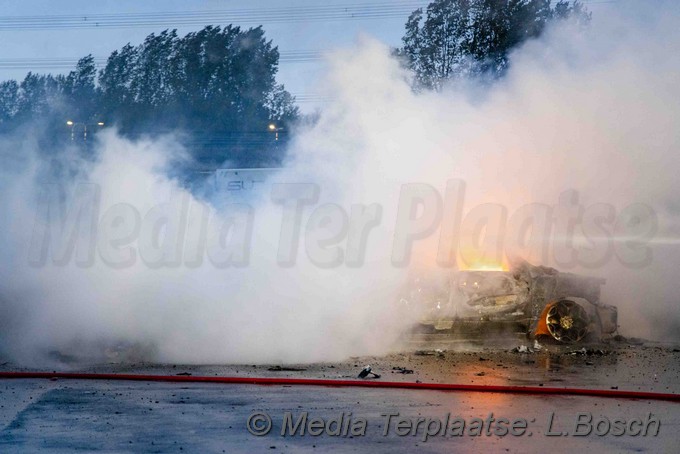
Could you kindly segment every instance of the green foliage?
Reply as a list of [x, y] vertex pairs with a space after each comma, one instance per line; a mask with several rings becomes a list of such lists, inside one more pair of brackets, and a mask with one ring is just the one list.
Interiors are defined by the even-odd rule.
[[0, 128], [5, 129], [16, 115], [18, 110], [19, 90], [19, 85], [14, 79], [0, 83]]
[[552, 6], [550, 0], [436, 0], [429, 4], [425, 12], [421, 9], [415, 10], [406, 22], [402, 48], [397, 52], [415, 73], [415, 89], [440, 89], [446, 81], [454, 78], [481, 74], [499, 77], [507, 70], [509, 51], [525, 41], [539, 36], [551, 20], [574, 20], [583, 25], [589, 23], [591, 15], [578, 0], [573, 2], [561, 1]]
[[63, 96], [74, 105], [79, 107], [81, 117], [88, 118], [94, 114], [93, 109], [94, 108], [93, 101], [96, 95], [96, 88], [95, 83], [97, 72], [93, 56], [89, 55], [78, 61], [75, 71], [71, 71], [62, 83], [63, 86], [62, 91]]
[[66, 119], [93, 126], [100, 121], [117, 126], [122, 133], [130, 136], [178, 131], [183, 134], [198, 160], [213, 166], [229, 158], [241, 165], [273, 164], [266, 151], [280, 155], [280, 142], [275, 144], [274, 135], [266, 128], [271, 121], [282, 127], [296, 120], [299, 115], [294, 98], [276, 80], [279, 56], [278, 49], [267, 39], [261, 27], [244, 30], [234, 26], [218, 27], [209, 26], [180, 38], [174, 30], [149, 35], [138, 47], [128, 44], [110, 55], [104, 68], [97, 72], [93, 57], [89, 55], [81, 59], [74, 70], [65, 76], [40, 75], [29, 73], [22, 82], [8, 81], [0, 84], [0, 128], [6, 130], [15, 125], [39, 121], [48, 125], [49, 135], [67, 140], [71, 137], [65, 126]]

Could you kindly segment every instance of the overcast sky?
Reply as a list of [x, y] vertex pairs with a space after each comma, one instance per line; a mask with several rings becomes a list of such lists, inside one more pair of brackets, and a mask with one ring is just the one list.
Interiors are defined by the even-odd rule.
[[[284, 55], [302, 51], [325, 51], [341, 46], [351, 45], [359, 34], [367, 33], [393, 46], [399, 45], [408, 12], [419, 5], [426, 5], [428, 1], [412, 0], [253, 0], [248, 1], [228, 0], [199, 0], [190, 2], [185, 0], [142, 1], [138, 0], [23, 0], [0, 0], [0, 80], [22, 79], [29, 70], [41, 73], [69, 72], [67, 67], [45, 67], [45, 59], [77, 59], [90, 53], [96, 57], [105, 57], [128, 42], [134, 45], [139, 44], [148, 34], [168, 28], [177, 28], [180, 35], [199, 29], [204, 25], [225, 25], [232, 22], [245, 27], [263, 25], [267, 35]], [[291, 92], [297, 96], [303, 111], [309, 111], [318, 106], [314, 85], [322, 71], [322, 62], [318, 59], [291, 61], [282, 58], [278, 79]], [[147, 24], [123, 28], [82, 26], [102, 19], [101, 15], [107, 14], [120, 15], [198, 11], [222, 11], [222, 17], [213, 21], [207, 19], [205, 23], [175, 25], [172, 18], [166, 24]], [[226, 20], [224, 12], [242, 13], [249, 9], [251, 19]], [[362, 18], [339, 18], [338, 7], [348, 7], [347, 15], [357, 11]], [[80, 16], [74, 22], [63, 24], [64, 15]], [[30, 24], [16, 22], [18, 16], [31, 16]], [[127, 24], [130, 17], [118, 17], [114, 19]], [[46, 27], [45, 23], [62, 24], [58, 28]], [[294, 16], [295, 20], [275, 18], [283, 14], [287, 18]], [[302, 19], [303, 15], [312, 17], [307, 20]], [[386, 10], [379, 5], [390, 5]]]

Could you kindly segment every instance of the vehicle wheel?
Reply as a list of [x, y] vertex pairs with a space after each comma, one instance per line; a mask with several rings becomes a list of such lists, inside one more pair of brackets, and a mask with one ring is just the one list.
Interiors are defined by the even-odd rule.
[[584, 308], [572, 301], [568, 300], [561, 300], [551, 306], [546, 315], [546, 322], [547, 328], [550, 334], [555, 340], [565, 343], [573, 343], [581, 341], [588, 333], [588, 328], [590, 323], [590, 319]]

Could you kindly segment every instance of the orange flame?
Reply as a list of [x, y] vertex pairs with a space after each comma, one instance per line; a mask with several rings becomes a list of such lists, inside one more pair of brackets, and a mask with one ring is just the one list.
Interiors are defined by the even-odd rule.
[[468, 263], [460, 259], [458, 262], [459, 269], [463, 271], [509, 271], [509, 266], [505, 261], [499, 262], [494, 261], [490, 260], [479, 260]]

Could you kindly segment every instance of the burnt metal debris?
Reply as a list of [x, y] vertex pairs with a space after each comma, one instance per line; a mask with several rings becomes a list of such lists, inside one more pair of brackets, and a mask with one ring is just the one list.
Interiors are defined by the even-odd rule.
[[403, 367], [393, 367], [392, 369], [392, 373], [409, 374], [413, 374], [414, 372], [414, 370]]
[[518, 261], [507, 271], [470, 270], [450, 272], [445, 276], [416, 277], [400, 300], [402, 307], [414, 312], [418, 320], [418, 328], [427, 332], [462, 332], [487, 329], [491, 323], [498, 329], [522, 330], [532, 338], [544, 338], [560, 343], [572, 344], [592, 340], [599, 340], [617, 333], [617, 308], [600, 302], [601, 286], [605, 283], [604, 279], [563, 272], [548, 267], [532, 265], [525, 261]]
[[382, 376], [374, 372], [372, 372], [372, 369], [370, 365], [366, 365], [359, 374], [358, 377], [363, 379], [368, 378], [369, 375], [372, 375], [376, 379], [381, 377]]

